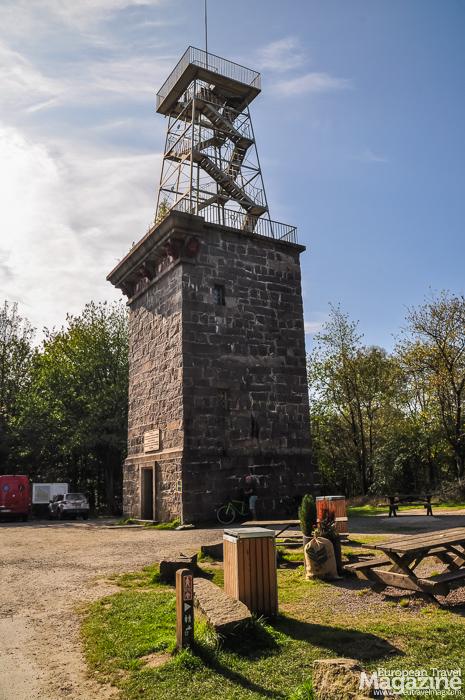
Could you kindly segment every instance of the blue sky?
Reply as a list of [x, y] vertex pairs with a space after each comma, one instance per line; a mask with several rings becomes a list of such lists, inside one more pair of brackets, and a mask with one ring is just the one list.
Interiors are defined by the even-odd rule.
[[[209, 51], [262, 71], [264, 89], [251, 108], [272, 218], [298, 225], [300, 241], [309, 247], [302, 259], [308, 342], [327, 316], [329, 302], [338, 303], [359, 322], [367, 342], [391, 348], [408, 306], [419, 304], [432, 288], [464, 293], [465, 41], [465, 4], [460, 0], [290, 0], [281, 3], [276, 0], [209, 0]], [[61, 325], [67, 312], [78, 313], [87, 300], [119, 297], [104, 278], [111, 268], [145, 232], [153, 217], [165, 123], [154, 111], [155, 92], [188, 45], [203, 46], [203, 0], [80, 0], [2, 0], [0, 4], [0, 200], [0, 297], [18, 301], [22, 311], [37, 327]]]

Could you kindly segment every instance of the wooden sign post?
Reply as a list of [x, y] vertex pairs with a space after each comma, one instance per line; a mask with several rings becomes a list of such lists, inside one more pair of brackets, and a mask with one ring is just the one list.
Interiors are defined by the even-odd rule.
[[176, 627], [177, 645], [178, 650], [192, 645], [194, 634], [194, 585], [192, 572], [188, 569], [179, 569], [176, 573], [176, 603], [177, 623]]

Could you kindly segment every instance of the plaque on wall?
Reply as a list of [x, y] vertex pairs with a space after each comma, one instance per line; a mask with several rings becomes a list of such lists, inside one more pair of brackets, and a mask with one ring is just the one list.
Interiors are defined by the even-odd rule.
[[160, 430], [157, 428], [153, 429], [144, 433], [144, 453], [154, 452], [159, 450], [160, 446]]

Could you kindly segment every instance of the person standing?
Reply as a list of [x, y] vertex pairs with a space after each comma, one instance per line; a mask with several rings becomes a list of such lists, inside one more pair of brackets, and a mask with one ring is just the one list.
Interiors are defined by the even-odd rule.
[[257, 494], [256, 483], [256, 479], [251, 475], [245, 476], [245, 483], [244, 494], [248, 499], [249, 509], [251, 513], [254, 520], [258, 519], [257, 518], [256, 507], [258, 497]]

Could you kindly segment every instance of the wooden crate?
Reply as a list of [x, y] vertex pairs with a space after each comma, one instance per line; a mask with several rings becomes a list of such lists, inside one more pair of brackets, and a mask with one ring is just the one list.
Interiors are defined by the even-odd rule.
[[277, 576], [276, 550], [274, 532], [263, 528], [240, 528], [225, 530], [223, 539], [224, 549], [224, 589], [226, 593], [244, 603], [251, 612], [269, 617], [276, 615], [278, 611]]
[[327, 509], [335, 514], [335, 521], [336, 531], [340, 534], [348, 534], [349, 531], [348, 526], [348, 521], [346, 507], [346, 500], [344, 496], [324, 496], [316, 498], [317, 516], [317, 522], [319, 523], [324, 509]]

